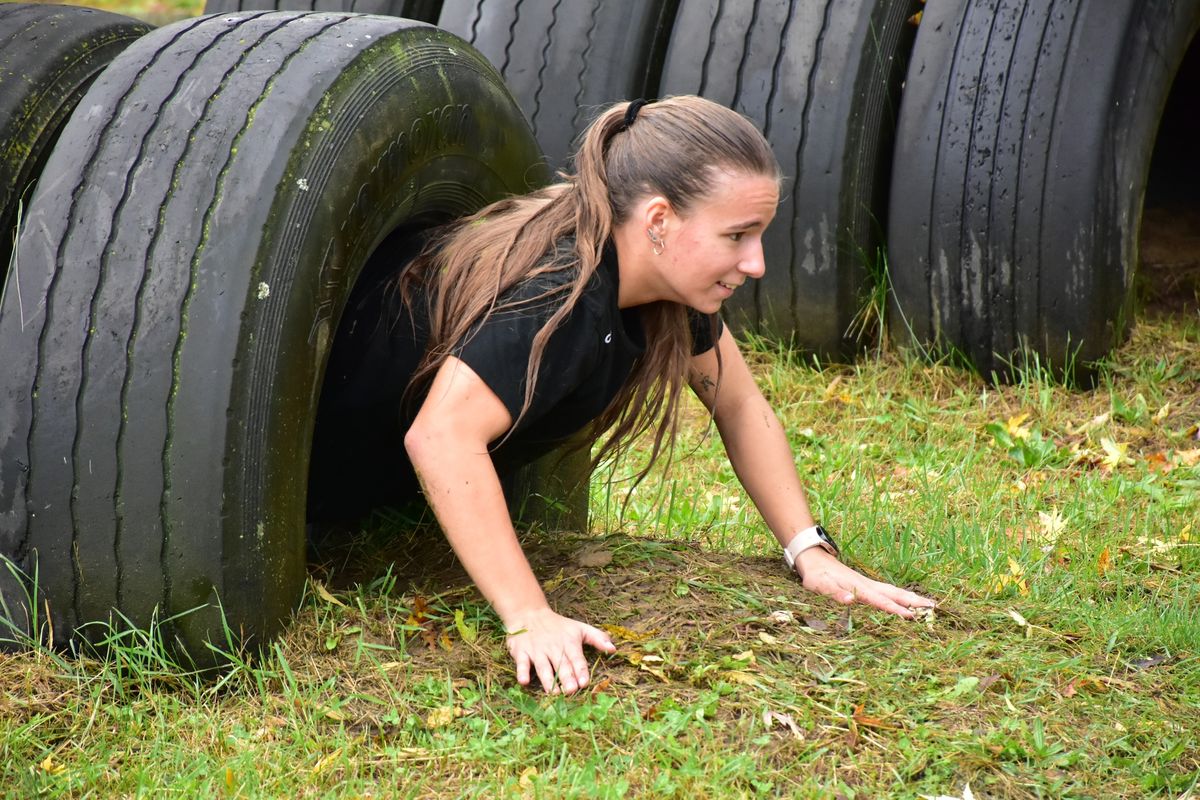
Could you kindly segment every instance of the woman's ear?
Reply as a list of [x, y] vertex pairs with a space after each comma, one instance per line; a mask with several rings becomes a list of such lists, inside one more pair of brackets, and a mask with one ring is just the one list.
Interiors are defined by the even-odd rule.
[[669, 228], [673, 226], [676, 216], [669, 201], [660, 194], [646, 198], [641, 205], [641, 209], [644, 226], [648, 232], [661, 239]]

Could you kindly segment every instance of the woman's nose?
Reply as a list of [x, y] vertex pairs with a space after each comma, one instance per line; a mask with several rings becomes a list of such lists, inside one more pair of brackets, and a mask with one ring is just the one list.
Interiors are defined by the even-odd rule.
[[746, 256], [739, 264], [739, 270], [749, 278], [761, 278], [765, 273], [765, 259], [761, 241], [757, 241], [750, 252]]

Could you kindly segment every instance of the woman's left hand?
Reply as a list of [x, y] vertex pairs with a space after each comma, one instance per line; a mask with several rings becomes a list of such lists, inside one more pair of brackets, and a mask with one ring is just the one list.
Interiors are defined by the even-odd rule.
[[802, 584], [806, 589], [826, 596], [842, 604], [864, 603], [907, 619], [915, 618], [914, 608], [929, 608], [935, 605], [934, 601], [893, 585], [871, 579], [854, 570], [820, 547], [812, 547], [800, 553], [794, 565], [802, 578]]

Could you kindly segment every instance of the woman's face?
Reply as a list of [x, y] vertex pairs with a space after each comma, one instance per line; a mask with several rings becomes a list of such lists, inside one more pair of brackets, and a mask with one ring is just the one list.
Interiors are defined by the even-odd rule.
[[676, 296], [666, 298], [689, 306], [704, 313], [716, 313], [727, 298], [748, 279], [761, 277], [765, 270], [762, 242], [763, 232], [774, 217], [779, 200], [778, 182], [774, 177], [721, 172], [714, 182], [712, 192], [683, 215], [668, 214], [659, 233], [664, 243], [663, 254], [653, 260], [660, 270], [661, 282]]

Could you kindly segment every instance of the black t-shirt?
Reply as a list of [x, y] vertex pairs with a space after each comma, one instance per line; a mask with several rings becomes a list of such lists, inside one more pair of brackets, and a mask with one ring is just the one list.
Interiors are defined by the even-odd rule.
[[[535, 335], [566, 299], [567, 291], [545, 293], [569, 284], [577, 274], [572, 268], [549, 271], [518, 283], [499, 298], [496, 311], [475, 326], [455, 352], [503, 402], [516, 424], [492, 446], [493, 458], [501, 474], [545, 454], [596, 419], [619, 392], [646, 347], [638, 308], [618, 308], [619, 281], [615, 250], [610, 244], [577, 304], [546, 343], [531, 404], [522, 415], [528, 362]], [[403, 394], [425, 351], [428, 334], [424, 295], [414, 297], [411, 307], [402, 304], [389, 278], [363, 294], [342, 323], [327, 370], [313, 458], [314, 475], [343, 486], [337, 492], [370, 495], [361, 499], [368, 504], [391, 502], [415, 493], [417, 483], [403, 447], [403, 437], [424, 397], [405, 403]], [[712, 318], [694, 311], [689, 315], [696, 355], [713, 348]]]

